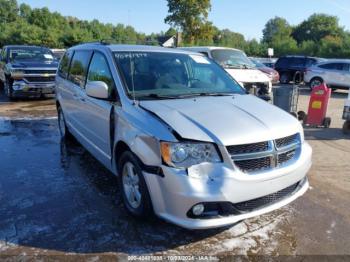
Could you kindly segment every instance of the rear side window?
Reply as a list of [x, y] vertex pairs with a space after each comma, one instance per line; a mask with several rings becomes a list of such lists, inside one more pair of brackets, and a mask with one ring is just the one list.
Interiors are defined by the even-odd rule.
[[345, 71], [349, 72], [350, 70], [350, 64], [343, 64], [343, 71]]
[[279, 59], [278, 59], [277, 63], [276, 61], [275, 67], [279, 67], [279, 68], [283, 67], [287, 67], [288, 65], [288, 58], [281, 58]]
[[68, 75], [68, 72], [71, 59], [73, 52], [71, 51], [67, 51], [62, 58], [58, 69], [58, 75], [63, 78], [66, 79]]
[[86, 77], [88, 65], [91, 57], [92, 52], [91, 51], [79, 50], [80, 51], [75, 51], [71, 64], [68, 78], [69, 80], [82, 88], [84, 88], [86, 80]]
[[102, 81], [106, 83], [108, 85], [110, 97], [111, 97], [115, 88], [114, 80], [113, 79], [108, 63], [105, 58], [101, 53], [96, 52], [94, 54], [90, 64], [88, 75], [88, 81]]
[[307, 59], [306, 62], [306, 66], [309, 67], [314, 65], [318, 62], [317, 61], [316, 59]]
[[341, 70], [339, 71], [343, 70], [343, 64], [341, 63], [327, 63], [329, 64], [325, 64], [318, 66], [321, 68], [331, 70]]
[[300, 58], [294, 57], [296, 58], [293, 58], [291, 62], [291, 66], [302, 67], [305, 65], [306, 61], [306, 59], [304, 58]]

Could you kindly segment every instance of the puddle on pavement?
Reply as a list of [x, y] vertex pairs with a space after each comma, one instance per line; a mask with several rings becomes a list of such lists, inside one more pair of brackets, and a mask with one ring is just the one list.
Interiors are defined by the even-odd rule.
[[0, 252], [10, 252], [14, 250], [31, 250], [37, 252], [61, 252], [88, 253], [115, 252], [127, 254], [149, 254], [153, 253], [172, 254], [201, 254], [205, 255], [240, 254], [293, 254], [295, 247], [294, 235], [286, 230], [292, 213], [292, 208], [283, 208], [272, 213], [244, 221], [229, 228], [199, 231], [189, 231], [156, 219], [155, 221], [137, 221], [128, 215], [122, 204], [118, 189], [117, 179], [100, 164], [76, 142], [64, 143], [60, 142], [57, 126], [57, 120], [34, 120], [30, 121], [0, 121], [0, 164], [1, 168], [0, 181], [0, 211], [1, 215], [0, 232]]

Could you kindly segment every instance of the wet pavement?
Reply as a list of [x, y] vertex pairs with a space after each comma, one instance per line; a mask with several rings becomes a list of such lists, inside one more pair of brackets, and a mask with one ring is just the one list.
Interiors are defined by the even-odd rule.
[[[327, 130], [319, 129], [306, 129], [306, 136], [314, 150], [314, 163], [309, 175], [311, 187], [305, 195], [286, 207], [268, 214], [244, 221], [233, 226], [216, 230], [194, 231], [186, 230], [157, 219], [150, 221], [136, 220], [127, 214], [122, 204], [116, 178], [100, 164], [76, 142], [60, 142], [54, 108], [54, 100], [24, 101], [5, 103], [0, 99], [0, 257], [6, 255], [65, 256], [80, 255], [84, 258], [88, 255], [91, 259], [106, 258], [113, 258], [118, 255], [160, 254], [165, 255], [215, 255], [220, 256], [233, 255], [350, 255], [350, 138], [343, 136], [340, 130], [342, 106], [345, 98], [345, 93], [334, 94], [329, 112], [333, 119], [332, 128]], [[300, 109], [306, 108], [308, 96], [301, 96]], [[22, 113], [29, 107], [35, 108], [32, 112]], [[48, 107], [42, 109], [42, 104]]]
[[39, 117], [39, 118], [46, 117], [46, 118], [51, 117], [55, 117], [56, 113], [55, 100], [51, 98], [31, 99], [18, 99], [14, 101], [10, 101], [4, 93], [0, 86], [0, 118], [23, 119], [31, 119]]

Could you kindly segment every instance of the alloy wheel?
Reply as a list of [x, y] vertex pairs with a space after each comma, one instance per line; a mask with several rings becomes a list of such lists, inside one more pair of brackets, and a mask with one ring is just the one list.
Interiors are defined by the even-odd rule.
[[136, 172], [135, 166], [130, 162], [126, 162], [123, 168], [122, 175], [122, 182], [125, 194], [125, 196], [130, 206], [135, 209], [139, 207], [141, 204], [141, 200], [142, 196], [140, 190], [139, 178]]
[[310, 85], [311, 89], [315, 89], [313, 88], [320, 86], [322, 83], [320, 80], [316, 79], [312, 81]]

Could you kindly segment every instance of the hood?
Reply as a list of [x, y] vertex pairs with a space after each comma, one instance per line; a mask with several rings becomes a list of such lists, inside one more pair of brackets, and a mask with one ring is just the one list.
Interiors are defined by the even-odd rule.
[[272, 74], [270, 73], [275, 74], [278, 72], [273, 69], [268, 67], [259, 67], [261, 68], [257, 68], [264, 73], [268, 74]]
[[278, 108], [260, 99], [250, 95], [234, 95], [236, 96], [218, 97], [200, 97], [193, 99], [160, 100], [154, 101], [141, 101], [140, 106], [155, 114], [159, 117], [171, 127], [183, 138], [201, 141], [215, 142], [220, 145], [230, 145], [252, 143], [270, 140], [294, 134], [301, 131], [301, 125], [294, 117]]
[[15, 68], [37, 68], [35, 67], [42, 68], [57, 68], [58, 66], [58, 62], [54, 60], [44, 60], [32, 61], [34, 60], [28, 61], [16, 61], [16, 60], [12, 62], [12, 67]]
[[225, 69], [237, 82], [248, 83], [264, 82], [269, 82], [270, 80], [265, 74], [260, 71], [256, 69]]

